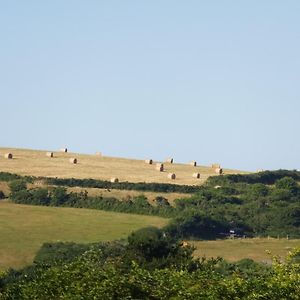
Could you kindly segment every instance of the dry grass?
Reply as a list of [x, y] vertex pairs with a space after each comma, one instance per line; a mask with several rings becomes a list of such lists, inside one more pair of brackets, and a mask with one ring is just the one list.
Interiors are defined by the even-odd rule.
[[262, 261], [267, 262], [271, 261], [270, 255], [268, 255], [267, 250], [271, 251], [272, 255], [277, 255], [284, 258], [291, 249], [296, 247], [300, 247], [300, 240], [275, 239], [257, 238], [251, 239], [242, 239], [228, 240], [206, 241], [196, 241], [190, 242], [196, 247], [195, 256], [200, 257], [204, 256], [208, 257], [222, 257], [229, 261], [237, 261], [244, 258], [250, 258], [257, 261]]
[[[8, 148], [0, 148], [0, 171], [4, 171], [24, 175], [45, 176], [49, 177], [68, 178], [72, 177], [77, 178], [91, 178], [105, 180], [109, 180], [113, 177], [118, 177], [120, 181], [139, 182], [154, 182], [180, 184], [197, 185], [204, 182], [210, 176], [216, 175], [212, 168], [203, 166], [194, 167], [187, 164], [165, 164], [165, 168], [164, 172], [156, 172], [155, 165], [149, 165], [145, 164], [144, 160], [138, 160], [91, 155], [77, 154], [78, 164], [74, 165], [69, 163], [69, 158], [74, 157], [74, 153], [63, 153], [58, 151], [54, 153], [54, 158], [50, 158], [46, 156], [46, 151], [29, 150]], [[1, 154], [12, 152], [15, 157], [11, 160], [5, 160]], [[224, 169], [224, 174], [243, 173], [239, 171]], [[176, 180], [168, 179], [167, 176], [168, 173], [176, 173]], [[201, 175], [201, 179], [196, 179], [191, 176], [198, 171]]]
[[154, 226], [161, 227], [167, 224], [168, 219], [157, 217], [136, 215], [132, 214], [118, 213], [95, 210], [72, 208], [65, 208], [19, 205], [4, 201], [0, 201], [0, 269], [5, 269], [10, 267], [19, 268], [32, 263], [34, 257], [39, 248], [44, 242], [71, 241], [81, 243], [88, 243], [92, 242], [113, 240], [127, 237], [133, 231], [146, 226]]
[[6, 196], [8, 196], [10, 192], [10, 190], [7, 182], [1, 182], [0, 180], [0, 191], [3, 191]]

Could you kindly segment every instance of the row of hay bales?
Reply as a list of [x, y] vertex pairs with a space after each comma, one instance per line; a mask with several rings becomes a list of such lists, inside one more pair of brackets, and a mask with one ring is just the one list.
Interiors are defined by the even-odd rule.
[[[221, 164], [213, 163], [211, 166], [211, 168], [216, 169], [214, 170], [218, 169], [222, 169], [220, 165]], [[172, 158], [167, 158], [165, 161], [165, 163], [169, 163], [173, 164], [174, 163], [174, 159]], [[190, 161], [188, 164], [192, 166], [197, 167], [197, 162], [195, 161]], [[146, 159], [145, 162], [147, 164], [153, 164], [153, 160], [151, 159]]]
[[[70, 158], [69, 161], [72, 164], [77, 164], [78, 162], [77, 158]], [[114, 177], [110, 179], [110, 182], [114, 183], [118, 183], [119, 181], [119, 179], [115, 177]], [[54, 153], [52, 152], [48, 152], [47, 151], [46, 156], [52, 158], [54, 157]], [[61, 152], [67, 153], [67, 148], [64, 148], [60, 149], [60, 153]], [[96, 152], [95, 155], [98, 156], [102, 156], [102, 153], [100, 152]]]
[[[220, 165], [221, 164], [212, 164], [211, 166], [215, 171], [215, 173], [219, 175], [223, 174], [223, 170]], [[156, 163], [155, 169], [160, 172], [163, 172], [164, 170], [164, 164], [162, 163]], [[200, 179], [201, 176], [200, 173], [196, 172], [192, 174], [192, 176], [193, 178]], [[176, 174], [174, 173], [168, 173], [168, 178], [171, 179], [176, 179]], [[145, 163], [151, 165], [153, 164], [153, 160], [151, 159], [147, 159], [146, 158]], [[173, 164], [174, 160], [173, 158], [169, 158], [164, 162]], [[188, 164], [195, 167], [197, 166], [197, 162], [196, 161], [192, 161]]]
[[[78, 161], [77, 158], [70, 158], [69, 161], [72, 164], [77, 164]], [[109, 181], [113, 183], [118, 183], [119, 181], [119, 179], [114, 177], [114, 178], [109, 179], [111, 180]], [[46, 155], [47, 156], [52, 158], [53, 156], [54, 158], [54, 153], [52, 152], [47, 152]], [[67, 148], [63, 148], [59, 150], [62, 152], [67, 153]], [[100, 152], [96, 152], [95, 155], [98, 156], [102, 156], [102, 153]]]
[[[72, 164], [77, 164], [78, 161], [77, 158], [73, 158], [73, 157], [69, 159], [69, 162]], [[53, 158], [54, 156], [54, 152], [46, 152], [46, 156], [50, 158]], [[61, 152], [65, 152], [66, 153], [67, 151], [67, 149], [65, 149], [66, 151], [62, 151], [61, 149]]]
[[[165, 163], [169, 163], [172, 164], [174, 163], [174, 159], [173, 158], [170, 158], [166, 159]], [[192, 161], [188, 163], [190, 165], [195, 167], [197, 166], [197, 162], [196, 161]], [[153, 160], [151, 159], [146, 159], [145, 162], [147, 164], [153, 164]]]
[[[219, 175], [223, 174], [223, 170], [220, 165], [221, 164], [212, 164], [212, 166], [211, 167], [215, 169], [215, 173]], [[157, 163], [155, 167], [157, 171], [162, 172], [164, 171], [164, 164], [162, 163]], [[167, 175], [169, 179], [174, 180], [176, 179], [176, 174], [174, 173], [168, 173], [168, 175]], [[77, 164], [78, 162], [77, 158], [73, 157], [68, 160], [72, 164]], [[3, 156], [7, 159], [13, 159], [13, 154], [11, 153], [7, 153]], [[192, 177], [196, 179], [200, 179], [201, 175], [197, 172], [196, 172], [192, 174]], [[54, 158], [54, 152], [46, 152], [46, 156], [50, 158]], [[172, 158], [166, 158], [166, 163], [174, 164], [174, 159]], [[152, 165], [154, 160], [150, 159], [146, 159], [144, 163]], [[65, 153], [69, 152], [67, 148], [62, 148], [58, 151]], [[188, 164], [195, 167], [197, 166], [197, 162], [196, 161], [192, 161]], [[119, 180], [118, 178], [111, 178], [111, 180], [110, 181], [115, 183], [120, 181]], [[95, 155], [98, 156], [102, 156], [102, 152], [96, 152]]]

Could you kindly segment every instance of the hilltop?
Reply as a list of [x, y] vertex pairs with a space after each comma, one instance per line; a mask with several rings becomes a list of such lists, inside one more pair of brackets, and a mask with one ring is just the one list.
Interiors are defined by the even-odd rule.
[[[14, 173], [21, 175], [42, 176], [64, 178], [75, 178], [79, 179], [90, 178], [104, 180], [109, 180], [112, 178], [117, 178], [121, 181], [136, 182], [145, 182], [170, 183], [184, 185], [197, 185], [203, 183], [208, 177], [217, 175], [211, 166], [198, 166], [194, 167], [187, 162], [186, 164], [180, 163], [167, 163], [163, 161], [153, 161], [152, 165], [146, 164], [144, 160], [120, 158], [100, 155], [92, 155], [57, 151], [53, 151], [54, 157], [46, 157], [47, 151], [26, 149], [6, 148], [0, 148], [0, 171]], [[233, 174], [246, 173], [241, 171], [228, 169], [223, 169], [223, 174]], [[160, 162], [164, 163], [165, 168], [164, 172], [160, 172], [155, 169], [155, 164]], [[13, 159], [4, 159], [5, 153], [13, 153]], [[168, 178], [168, 173], [176, 173], [176, 179], [174, 180]], [[200, 173], [200, 179], [191, 177], [193, 173]], [[77, 164], [70, 163], [70, 158], [77, 158]]]

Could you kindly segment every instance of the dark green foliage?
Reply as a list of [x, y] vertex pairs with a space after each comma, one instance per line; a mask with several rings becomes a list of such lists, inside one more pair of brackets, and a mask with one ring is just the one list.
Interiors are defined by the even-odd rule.
[[224, 237], [225, 234], [229, 232], [229, 224], [223, 223], [217, 220], [215, 220], [207, 216], [203, 215], [196, 214], [188, 217], [183, 217], [177, 218], [170, 223], [165, 229], [168, 234], [172, 236], [177, 238], [192, 239], [206, 239], [206, 240], [219, 238]]
[[167, 199], [161, 196], [157, 196], [154, 201], [155, 201], [155, 203], [159, 206], [168, 206], [166, 207], [170, 206], [170, 204]]
[[249, 200], [255, 200], [262, 197], [266, 197], [267, 196], [269, 192], [269, 188], [265, 185], [260, 183], [255, 183], [257, 184], [250, 185], [247, 191], [246, 196], [248, 199]]
[[22, 179], [22, 176], [19, 175], [6, 172], [0, 172], [0, 181], [6, 181], [6, 182]]
[[88, 188], [114, 189], [125, 190], [148, 191], [157, 192], [164, 192], [193, 193], [198, 191], [199, 187], [195, 186], [183, 185], [170, 184], [162, 183], [152, 183], [138, 182], [140, 183], [121, 182], [113, 183], [109, 181], [98, 180], [94, 179], [78, 179], [72, 178], [68, 179], [54, 178], [44, 178], [48, 184], [54, 185], [61, 186], [75, 187], [76, 186]]
[[233, 274], [237, 274], [242, 277], [245, 278], [249, 278], [259, 276], [263, 274], [265, 275], [269, 275], [271, 271], [271, 267], [268, 265], [262, 263], [256, 262], [254, 260], [247, 258], [246, 258], [239, 261], [230, 263], [226, 261], [223, 259], [219, 261], [216, 267], [217, 271], [224, 275], [229, 276]]
[[295, 180], [300, 181], [300, 172], [295, 170], [292, 171], [288, 170], [278, 170], [276, 171], [267, 171], [251, 174], [236, 174], [211, 177], [208, 180], [207, 184], [212, 186], [217, 185], [226, 185], [229, 183], [246, 183], [250, 184], [259, 183], [270, 185], [274, 184], [278, 180], [287, 177], [293, 178]]
[[[189, 265], [182, 265], [180, 260], [174, 260], [172, 265], [161, 268], [149, 268], [149, 264], [140, 263], [134, 260], [130, 264], [128, 268], [120, 268], [127, 252], [132, 250], [123, 248], [124, 256], [117, 255], [106, 256], [101, 248], [92, 248], [67, 263], [50, 266], [38, 265], [19, 272], [13, 276], [12, 272], [2, 278], [2, 285], [0, 291], [0, 299], [4, 300], [15, 299], [113, 299], [151, 299], [155, 300], [166, 299], [225, 299], [299, 299], [300, 289], [300, 266], [291, 255], [284, 263], [274, 260], [272, 265], [267, 267], [247, 259], [233, 264], [218, 260], [194, 260], [190, 257], [190, 262], [193, 262], [193, 269]], [[177, 252], [162, 259], [166, 261], [170, 257], [177, 257]], [[295, 257], [300, 253], [295, 251]], [[150, 242], [149, 247], [153, 247]]]
[[193, 193], [199, 191], [199, 186], [186, 185], [182, 185], [162, 183], [151, 183], [141, 182], [137, 183], [125, 182], [119, 182], [113, 183], [109, 181], [103, 180], [90, 179], [60, 178], [35, 177], [33, 176], [22, 176], [15, 174], [4, 172], [0, 172], [0, 181], [8, 181], [21, 180], [27, 183], [32, 183], [36, 180], [44, 180], [47, 184], [52, 185], [67, 187], [76, 187], [95, 188], [108, 189], [129, 190], [144, 191], [161, 192], [172, 193], [170, 192], [187, 193]]
[[32, 204], [37, 205], [49, 205], [50, 201], [50, 196], [48, 190], [49, 189], [43, 188], [39, 188], [37, 189], [31, 190], [31, 198]]
[[174, 238], [165, 231], [154, 227], [147, 228], [141, 229], [131, 234], [128, 238], [127, 254], [123, 258], [130, 263], [133, 260], [143, 267], [148, 269], [163, 268], [171, 266], [175, 268], [180, 268], [189, 266], [191, 268], [195, 266], [192, 258], [193, 248], [189, 247], [182, 247], [182, 245], [177, 238]]
[[34, 258], [34, 263], [38, 264], [49, 265], [53, 266], [54, 265], [70, 262], [91, 248], [91, 246], [87, 244], [83, 244], [58, 242], [59, 243], [44, 243], [36, 255], [35, 260]]
[[18, 180], [11, 181], [9, 184], [9, 187], [12, 194], [23, 190], [26, 190], [27, 186], [26, 181], [22, 179], [18, 179]]
[[281, 179], [280, 179], [275, 182], [275, 187], [278, 189], [282, 189], [290, 191], [293, 194], [297, 193], [297, 192], [299, 189], [299, 187], [297, 183], [293, 178], [289, 177], [285, 177]]
[[51, 200], [50, 202], [52, 206], [60, 206], [64, 204], [64, 203], [68, 201], [69, 196], [67, 192], [67, 189], [63, 187], [56, 187], [58, 188], [54, 188], [51, 192]]

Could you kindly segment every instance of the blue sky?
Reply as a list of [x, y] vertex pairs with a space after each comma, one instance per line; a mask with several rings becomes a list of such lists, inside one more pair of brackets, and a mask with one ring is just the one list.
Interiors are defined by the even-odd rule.
[[225, 167], [248, 170], [285, 168], [290, 169], [300, 168], [300, 141], [297, 136], [300, 125], [300, 34], [300, 1], [89, 1], [0, 1], [0, 62], [1, 146], [6, 146], [41, 149], [57, 149], [65, 145], [73, 152], [91, 153], [101, 151], [106, 155], [137, 158], [151, 158], [159, 160], [169, 156], [180, 162], [195, 160], [200, 164], [219, 162]]

